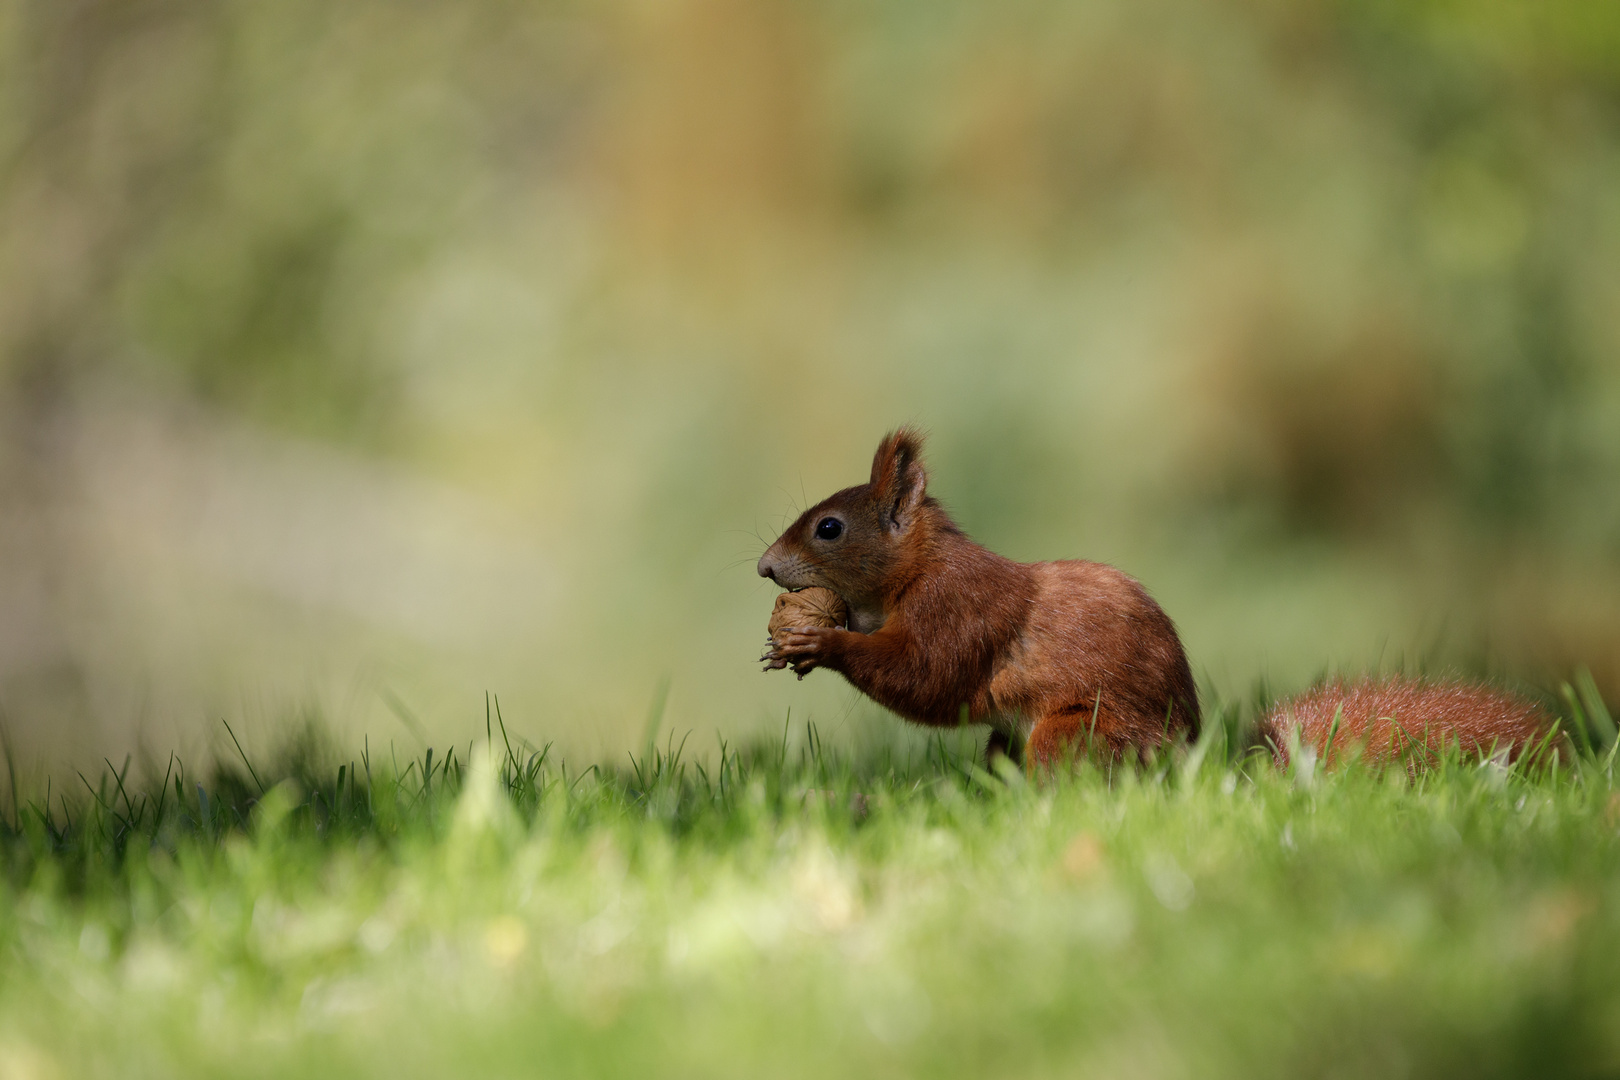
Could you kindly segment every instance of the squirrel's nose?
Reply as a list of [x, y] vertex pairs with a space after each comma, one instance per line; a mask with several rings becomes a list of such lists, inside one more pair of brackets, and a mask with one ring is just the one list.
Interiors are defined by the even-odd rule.
[[774, 564], [768, 552], [761, 557], [757, 565], [757, 572], [762, 577], [774, 580], [775, 572]]

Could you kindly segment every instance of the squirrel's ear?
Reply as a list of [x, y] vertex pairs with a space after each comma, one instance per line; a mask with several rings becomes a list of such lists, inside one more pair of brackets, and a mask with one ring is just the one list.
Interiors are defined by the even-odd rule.
[[875, 500], [882, 509], [886, 524], [892, 529], [902, 529], [908, 524], [926, 497], [927, 474], [921, 459], [922, 435], [911, 427], [903, 427], [891, 433], [882, 441], [874, 457], [869, 487]]

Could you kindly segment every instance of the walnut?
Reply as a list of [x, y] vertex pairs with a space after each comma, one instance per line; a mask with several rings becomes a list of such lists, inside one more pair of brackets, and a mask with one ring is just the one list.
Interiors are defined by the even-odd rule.
[[843, 627], [848, 620], [848, 609], [843, 599], [830, 590], [818, 587], [809, 587], [796, 592], [785, 592], [778, 596], [767, 627], [773, 643], [779, 643], [782, 635], [788, 628], [804, 626]]

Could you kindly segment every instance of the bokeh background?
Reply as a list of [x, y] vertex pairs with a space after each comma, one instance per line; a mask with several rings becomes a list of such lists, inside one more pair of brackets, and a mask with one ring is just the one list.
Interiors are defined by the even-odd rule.
[[885, 721], [833, 676], [763, 676], [755, 665], [773, 592], [752, 570], [764, 542], [805, 503], [864, 477], [876, 439], [901, 421], [930, 429], [935, 491], [981, 541], [1020, 559], [1085, 555], [1140, 576], [1179, 623], [1203, 683], [1225, 696], [1296, 688], [1325, 671], [1427, 664], [1497, 672], [1548, 687], [1586, 665], [1613, 701], [1620, 684], [1620, 7], [1581, 0], [1003, 0], [603, 0], [587, 3], [498, 0], [2, 0], [0, 11], [0, 715], [18, 759], [56, 763], [217, 745], [225, 718], [252, 748], [313, 717], [345, 740], [461, 740], [482, 733], [486, 690], [520, 733], [580, 755], [618, 754], [636, 743], [667, 678], [666, 730], [695, 732], [694, 747], [807, 716], [835, 739]]

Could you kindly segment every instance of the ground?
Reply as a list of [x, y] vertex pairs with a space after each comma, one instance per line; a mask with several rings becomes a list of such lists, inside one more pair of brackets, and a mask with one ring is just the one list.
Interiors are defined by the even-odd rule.
[[1416, 776], [1352, 765], [1326, 774], [1304, 753], [1286, 773], [1214, 740], [1138, 769], [1081, 765], [1073, 777], [1039, 786], [978, 770], [964, 737], [876, 752], [827, 750], [810, 730], [696, 759], [669, 742], [622, 770], [577, 769], [505, 739], [498, 728], [453, 752], [382, 769], [374, 753], [336, 769], [298, 761], [149, 782], [107, 773], [93, 797], [18, 802], [0, 881], [0, 1077], [104, 1076], [1109, 1076], [1620, 1076], [1620, 800], [1606, 743], [1541, 772], [1452, 759]]

